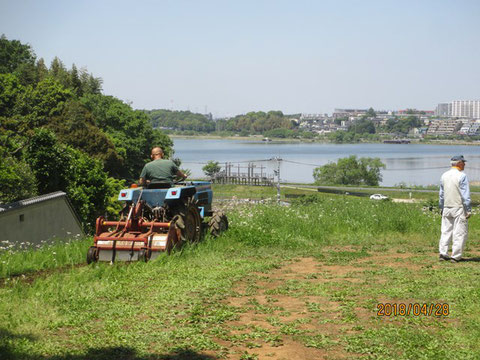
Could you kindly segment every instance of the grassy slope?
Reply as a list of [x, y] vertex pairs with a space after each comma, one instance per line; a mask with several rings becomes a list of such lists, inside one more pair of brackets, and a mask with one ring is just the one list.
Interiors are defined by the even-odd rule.
[[[480, 294], [477, 287], [478, 271], [474, 262], [434, 268], [440, 219], [438, 214], [422, 211], [421, 206], [372, 201], [348, 197], [322, 196], [319, 203], [288, 207], [266, 206], [242, 207], [230, 210], [231, 229], [219, 239], [208, 239], [196, 246], [190, 246], [171, 256], [163, 256], [149, 263], [108, 265], [102, 264], [80, 267], [70, 266], [38, 277], [32, 282], [16, 278], [0, 289], [0, 358], [146, 359], [163, 357], [182, 359], [207, 357], [199, 354], [207, 351], [220, 357], [227, 355], [230, 349], [217, 340], [228, 336], [228, 322], [237, 319], [243, 310], [228, 304], [224, 299], [235, 295], [234, 286], [255, 273], [267, 273], [296, 257], [312, 256], [323, 262], [343, 264], [359, 257], [366, 257], [392, 249], [413, 254], [412, 261], [423, 265], [414, 271], [402, 268], [377, 268], [373, 262], [360, 275], [360, 285], [332, 287], [322, 285], [321, 291], [342, 304], [343, 321], [362, 332], [342, 334], [339, 343], [344, 350], [358, 356], [382, 359], [443, 359], [453, 352], [457, 358], [475, 359], [480, 357], [479, 334]], [[353, 305], [366, 307], [375, 315], [375, 303], [385, 298], [421, 302], [447, 302], [452, 306], [449, 321], [403, 318], [391, 323], [362, 323], [352, 314]], [[470, 223], [471, 231], [469, 249], [478, 249], [479, 221], [475, 216]], [[323, 250], [334, 246], [344, 247], [349, 250], [331, 252]], [[45, 253], [44, 257], [53, 264], [56, 255]], [[256, 358], [244, 353], [243, 358]], [[286, 324], [278, 324], [279, 332]]]

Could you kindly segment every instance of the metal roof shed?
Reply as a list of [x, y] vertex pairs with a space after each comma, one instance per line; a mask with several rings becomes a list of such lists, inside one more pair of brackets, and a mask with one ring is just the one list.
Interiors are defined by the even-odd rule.
[[0, 204], [0, 241], [7, 242], [16, 246], [25, 245], [39, 245], [54, 239], [59, 239], [63, 240], [81, 237], [85, 235], [82, 229], [81, 223], [75, 211], [68, 198], [64, 192], [56, 192], [8, 204]]

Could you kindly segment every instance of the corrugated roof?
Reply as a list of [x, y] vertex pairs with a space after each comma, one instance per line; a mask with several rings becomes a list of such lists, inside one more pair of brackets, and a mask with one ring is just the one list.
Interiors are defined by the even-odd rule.
[[0, 213], [20, 208], [26, 206], [42, 202], [48, 200], [61, 197], [66, 196], [66, 193], [61, 191], [51, 193], [47, 194], [15, 202], [8, 204], [0, 204]]

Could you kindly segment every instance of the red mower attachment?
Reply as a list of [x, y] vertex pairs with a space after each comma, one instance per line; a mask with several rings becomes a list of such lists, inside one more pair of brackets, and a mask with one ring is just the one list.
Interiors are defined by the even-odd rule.
[[128, 218], [124, 221], [106, 221], [103, 217], [99, 217], [96, 222], [96, 230], [94, 238], [94, 245], [89, 250], [87, 256], [87, 263], [99, 261], [146, 261], [156, 258], [160, 252], [166, 251], [169, 252], [175, 247], [181, 245], [181, 230], [177, 225], [177, 221], [173, 220], [169, 222], [145, 222], [143, 218], [137, 216], [142, 211], [142, 204], [140, 201], [136, 206], [132, 206]]

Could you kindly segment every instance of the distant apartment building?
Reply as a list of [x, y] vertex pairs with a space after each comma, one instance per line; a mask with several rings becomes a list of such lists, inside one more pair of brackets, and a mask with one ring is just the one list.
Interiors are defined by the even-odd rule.
[[479, 135], [480, 133], [480, 120], [477, 120], [472, 123], [471, 124], [468, 130], [468, 135]]
[[331, 115], [335, 118], [344, 117], [354, 117], [364, 115], [367, 113], [368, 109], [341, 109], [335, 108], [333, 114]]
[[414, 116], [424, 115], [433, 116], [435, 113], [435, 111], [431, 110], [426, 110], [408, 109], [403, 109], [405, 110], [400, 110], [396, 111], [396, 114], [399, 115], [416, 115]]
[[453, 101], [449, 103], [442, 103], [438, 104], [435, 112], [437, 116], [452, 117], [457, 117], [475, 119], [480, 119], [480, 100], [459, 100], [457, 101]]
[[438, 104], [435, 111], [435, 115], [444, 117], [451, 116], [452, 108], [452, 104], [450, 103], [441, 103], [439, 104]]
[[461, 128], [458, 132], [460, 134], [474, 136], [479, 134], [480, 132], [480, 120], [465, 120]]
[[473, 121], [468, 120], [464, 120], [461, 127], [458, 131], [458, 134], [467, 135], [468, 135], [470, 129], [472, 125]]
[[463, 124], [463, 120], [457, 119], [435, 119], [431, 121], [431, 122], [428, 128], [427, 135], [452, 135], [458, 132], [462, 128]]
[[302, 113], [300, 117], [300, 121], [316, 120], [320, 120], [328, 117], [328, 114], [320, 114], [314, 113], [310, 114]]

